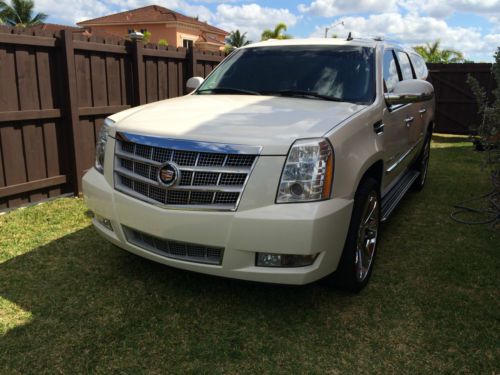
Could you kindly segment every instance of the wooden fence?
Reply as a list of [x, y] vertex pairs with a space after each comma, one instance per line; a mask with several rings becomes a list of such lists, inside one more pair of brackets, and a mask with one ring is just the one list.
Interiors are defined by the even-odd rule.
[[96, 136], [103, 121], [109, 115], [134, 106], [186, 94], [185, 83], [190, 76], [206, 76], [225, 56], [220, 53], [208, 53], [180, 48], [162, 47], [127, 41], [117, 38], [86, 37], [66, 31], [60, 33], [30, 32], [0, 26], [0, 211], [66, 194], [79, 194], [81, 190], [81, 177], [94, 163]]
[[[62, 195], [81, 193], [81, 177], [94, 163], [96, 135], [106, 116], [130, 107], [186, 94], [185, 83], [190, 76], [206, 76], [224, 58], [224, 54], [168, 47], [160, 47], [105, 37], [94, 36], [89, 38], [66, 31], [55, 33], [40, 31], [30, 32], [0, 26], [0, 211]], [[430, 65], [431, 78], [436, 88], [437, 100], [437, 131], [466, 134], [470, 124], [478, 121], [476, 105], [465, 81], [469, 72], [491, 90], [490, 64], [464, 64], [460, 65]]]
[[466, 81], [469, 75], [474, 76], [487, 91], [490, 96], [495, 83], [491, 74], [491, 64], [484, 63], [472, 64], [428, 64], [430, 75], [430, 79], [434, 86], [436, 97], [436, 113], [435, 117], [436, 127], [436, 131], [443, 133], [458, 134], [471, 134], [470, 128], [481, 121], [477, 113], [478, 109], [475, 99]]

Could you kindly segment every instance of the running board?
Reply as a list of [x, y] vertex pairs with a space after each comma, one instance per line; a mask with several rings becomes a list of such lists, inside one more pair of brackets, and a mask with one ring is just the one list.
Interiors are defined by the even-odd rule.
[[411, 187], [420, 174], [420, 172], [412, 170], [408, 170], [398, 183], [382, 198], [382, 204], [381, 209], [382, 217], [381, 221], [383, 222], [386, 221], [398, 205], [406, 193]]

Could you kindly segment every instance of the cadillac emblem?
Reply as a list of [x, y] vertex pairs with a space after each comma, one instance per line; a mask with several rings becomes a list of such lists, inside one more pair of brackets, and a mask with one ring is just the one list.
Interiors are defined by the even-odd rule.
[[163, 186], [168, 187], [174, 186], [180, 178], [180, 172], [178, 168], [175, 164], [171, 163], [167, 163], [160, 168], [158, 174], [158, 180]]

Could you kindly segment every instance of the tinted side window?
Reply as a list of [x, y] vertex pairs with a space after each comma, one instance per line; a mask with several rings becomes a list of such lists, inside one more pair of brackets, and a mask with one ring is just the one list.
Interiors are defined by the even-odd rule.
[[420, 55], [412, 53], [410, 56], [417, 78], [422, 80], [426, 80], [428, 77], [428, 71], [424, 60]]
[[383, 72], [384, 80], [386, 85], [387, 91], [390, 92], [394, 89], [395, 85], [399, 82], [400, 79], [396, 62], [392, 50], [388, 50], [384, 52]]
[[413, 74], [409, 58], [407, 54], [403, 52], [399, 51], [397, 53], [398, 59], [402, 74], [403, 78], [403, 80], [414, 79]]

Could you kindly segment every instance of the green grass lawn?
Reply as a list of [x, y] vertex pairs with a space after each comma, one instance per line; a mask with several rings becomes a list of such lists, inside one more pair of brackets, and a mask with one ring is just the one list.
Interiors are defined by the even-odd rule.
[[449, 217], [452, 204], [490, 190], [487, 175], [478, 168], [481, 158], [464, 139], [435, 136], [428, 184], [422, 192], [409, 194], [384, 228], [375, 269], [370, 285], [360, 295], [348, 295], [332, 289], [324, 283], [298, 287], [275, 286], [215, 278], [169, 268], [132, 255], [101, 240], [91, 226], [82, 199], [62, 199], [0, 216], [0, 374], [56, 373], [152, 373], [227, 373], [234, 374], [287, 373], [382, 373], [456, 373], [495, 374], [500, 372], [500, 295], [499, 290], [500, 244], [498, 232], [486, 226], [468, 226], [455, 223]]

